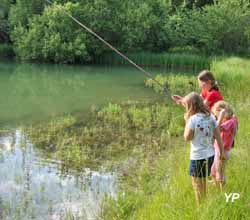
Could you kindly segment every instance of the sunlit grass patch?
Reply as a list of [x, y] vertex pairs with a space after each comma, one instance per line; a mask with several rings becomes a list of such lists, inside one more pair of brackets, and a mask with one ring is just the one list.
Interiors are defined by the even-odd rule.
[[[217, 219], [228, 220], [226, 219], [247, 220], [250, 213], [250, 202], [249, 198], [250, 190], [249, 182], [250, 182], [249, 162], [250, 160], [248, 150], [250, 146], [250, 126], [249, 107], [250, 101], [247, 95], [250, 91], [249, 89], [250, 77], [249, 73], [250, 65], [250, 61], [243, 59], [232, 57], [234, 58], [221, 58], [213, 61], [211, 68], [218, 82], [225, 100], [229, 102], [234, 108], [239, 121], [239, 130], [231, 156], [226, 169], [227, 183], [225, 188], [222, 192], [209, 182], [207, 198], [198, 210], [196, 206], [194, 193], [192, 188], [191, 179], [188, 175], [189, 155], [189, 145], [180, 140], [179, 142], [174, 142], [175, 138], [172, 137], [169, 141], [169, 146], [173, 146], [162, 152], [159, 157], [155, 157], [154, 171], [148, 176], [143, 175], [140, 171], [149, 172], [149, 162], [143, 163], [133, 171], [138, 180], [137, 190], [132, 190], [129, 186], [129, 179], [124, 181], [128, 185], [124, 189], [127, 196], [119, 198], [104, 215], [104, 219], [108, 219], [153, 220], [163, 220], [167, 219], [172, 220], [204, 220]], [[172, 85], [172, 92], [179, 92], [182, 96], [190, 91], [187, 81], [196, 79], [191, 76], [177, 76], [172, 80], [166, 76], [158, 76], [158, 79], [164, 84]], [[241, 197], [233, 203], [232, 198], [227, 203], [225, 194], [238, 193]], [[157, 92], [162, 92], [152, 81], [148, 81], [147, 84], [154, 87]], [[123, 203], [132, 209], [124, 209]], [[163, 170], [165, 171], [165, 175], [161, 175]], [[179, 91], [180, 86], [183, 90]], [[156, 187], [148, 187], [154, 185]]]

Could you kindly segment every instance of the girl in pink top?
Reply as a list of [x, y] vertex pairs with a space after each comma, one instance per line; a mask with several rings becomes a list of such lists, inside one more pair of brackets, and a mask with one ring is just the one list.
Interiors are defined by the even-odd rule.
[[[230, 155], [230, 151], [232, 147], [237, 130], [238, 126], [238, 121], [231, 108], [225, 101], [219, 101], [214, 104], [212, 111], [217, 118], [217, 121], [220, 127], [221, 133], [221, 137], [223, 141], [224, 145], [225, 159], [227, 159], [223, 162], [222, 166], [219, 166], [220, 161], [219, 160], [220, 156], [219, 149], [217, 142], [216, 141], [214, 147], [215, 149], [215, 155], [214, 162], [211, 169], [211, 174], [215, 183], [220, 185], [221, 186], [225, 184], [225, 164], [227, 160], [228, 160]], [[219, 171], [218, 167], [222, 167]]]

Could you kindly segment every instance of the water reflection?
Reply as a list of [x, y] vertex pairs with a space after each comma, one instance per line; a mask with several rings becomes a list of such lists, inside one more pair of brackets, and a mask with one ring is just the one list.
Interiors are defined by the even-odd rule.
[[146, 100], [158, 97], [150, 88], [144, 88], [144, 75], [132, 68], [128, 68], [87, 66], [76, 66], [54, 65], [4, 63], [0, 62], [0, 124], [11, 125], [21, 124], [44, 120], [45, 119], [66, 113], [82, 113], [89, 110], [92, 105], [101, 106], [111, 101], [116, 102], [122, 101], [130, 99], [135, 100]]
[[40, 220], [49, 219], [57, 220], [72, 219], [81, 219], [88, 220], [99, 219], [102, 199], [105, 194], [115, 198], [116, 186], [116, 174], [102, 170], [94, 171], [86, 168], [80, 173], [61, 173], [61, 166], [60, 162], [52, 159], [48, 160], [44, 159], [44, 155], [29, 142], [19, 130], [15, 131], [1, 134], [0, 138], [0, 207], [1, 219], [11, 220], [16, 219], [24, 220], [29, 219], [36, 219]]

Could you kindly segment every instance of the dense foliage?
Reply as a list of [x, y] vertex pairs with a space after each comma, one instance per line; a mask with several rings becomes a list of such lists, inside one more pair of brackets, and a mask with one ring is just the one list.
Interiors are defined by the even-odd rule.
[[10, 0], [1, 0], [0, 5], [0, 43], [7, 42], [9, 41], [9, 25], [8, 18], [9, 12], [11, 5], [12, 1]]
[[124, 52], [165, 52], [175, 50], [175, 48], [183, 48], [190, 47], [199, 52], [208, 54], [229, 53], [248, 53], [250, 45], [250, 9], [248, 0], [220, 0], [216, 1], [204, 0], [136, 0], [117, 1], [113, 0], [55, 0], [52, 5], [44, 0], [3, 0], [0, 4], [0, 42], [12, 41], [17, 57], [23, 60], [29, 60], [60, 63], [93, 62], [111, 50], [93, 36], [84, 30], [64, 13], [65, 11], [71, 14], [92, 29], [110, 43]]

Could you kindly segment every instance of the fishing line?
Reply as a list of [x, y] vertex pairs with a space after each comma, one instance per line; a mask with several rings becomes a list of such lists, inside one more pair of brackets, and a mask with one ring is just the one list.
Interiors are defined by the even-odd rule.
[[[64, 9], [59, 7], [58, 5], [54, 4], [54, 6], [58, 9], [62, 11], [69, 17], [79, 25], [87, 31], [93, 35], [102, 42], [106, 45], [112, 50], [126, 60], [135, 67], [142, 72], [148, 77], [151, 79], [161, 87], [163, 88], [163, 93], [165, 93], [168, 97], [168, 95], [171, 96], [171, 94], [169, 88], [168, 88], [160, 83], [160, 82], [153, 77], [152, 74], [147, 71], [133, 61], [117, 49], [109, 43], [91, 29], [85, 25], [69, 13], [65, 10]], [[44, 0], [47, 2], [52, 5], [54, 3], [49, 0]]]

